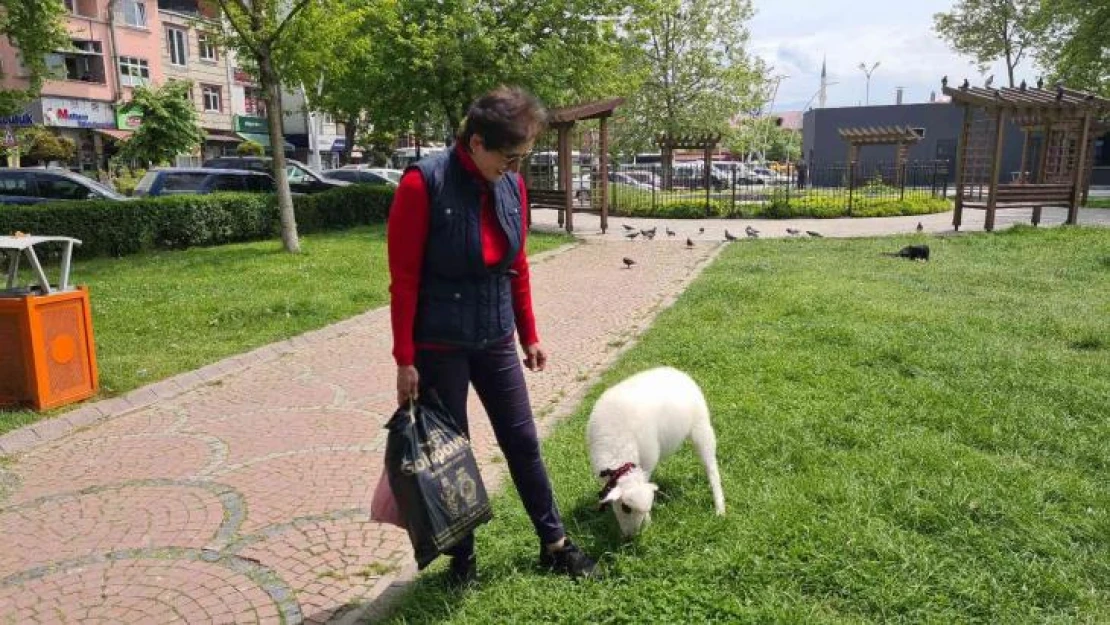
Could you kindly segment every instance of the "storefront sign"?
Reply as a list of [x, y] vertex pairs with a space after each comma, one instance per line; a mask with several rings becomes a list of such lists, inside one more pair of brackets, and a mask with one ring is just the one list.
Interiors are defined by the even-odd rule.
[[116, 127], [121, 130], [135, 131], [141, 126], [143, 118], [142, 112], [138, 109], [132, 109], [124, 107], [119, 107], [116, 111]]
[[116, 128], [116, 121], [113, 108], [110, 104], [102, 102], [74, 99], [48, 98], [44, 97], [39, 102], [42, 112], [43, 123], [48, 126], [75, 128], [103, 128], [112, 129]]
[[269, 132], [268, 122], [265, 118], [245, 116], [234, 116], [235, 129], [237, 132], [252, 133], [260, 133], [264, 134]]
[[236, 84], [242, 85], [253, 86], [255, 82], [252, 76], [247, 72], [238, 68], [233, 68], [233, 77]]
[[24, 112], [16, 115], [6, 116], [0, 116], [0, 125], [19, 127], [28, 127], [34, 124], [33, 114]]

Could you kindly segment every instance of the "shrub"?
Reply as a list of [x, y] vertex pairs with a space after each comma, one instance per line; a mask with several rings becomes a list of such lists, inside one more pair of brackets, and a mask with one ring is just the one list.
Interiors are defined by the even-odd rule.
[[264, 147], [260, 144], [256, 142], [248, 140], [241, 143], [236, 147], [236, 154], [239, 156], [263, 156], [264, 152]]
[[[172, 249], [271, 238], [279, 232], [280, 222], [275, 196], [260, 194], [215, 194], [211, 195], [184, 195], [123, 201], [75, 201], [0, 208], [0, 233], [19, 231], [37, 234], [73, 236], [84, 243], [74, 252], [83, 257], [108, 255], [120, 256], [150, 249]], [[386, 218], [393, 191], [379, 187], [351, 186], [316, 195], [296, 196], [294, 200], [299, 232], [306, 233], [380, 222]]]

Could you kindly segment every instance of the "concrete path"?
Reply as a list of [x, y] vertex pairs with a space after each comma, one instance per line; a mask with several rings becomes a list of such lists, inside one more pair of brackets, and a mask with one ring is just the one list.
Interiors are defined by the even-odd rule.
[[[880, 236], [915, 232], [917, 224], [921, 223], [925, 233], [952, 233], [953, 211], [928, 215], [881, 218], [795, 219], [774, 220], [762, 219], [703, 219], [696, 220], [610, 217], [608, 231], [602, 236], [599, 216], [590, 214], [574, 214], [574, 234], [590, 239], [623, 240], [626, 232], [622, 225], [626, 224], [645, 229], [658, 226], [655, 242], [667, 239], [665, 231], [668, 227], [676, 233], [674, 239], [683, 242], [689, 237], [696, 241], [724, 242], [724, 230], [743, 239], [745, 227], [750, 226], [760, 231], [760, 237], [788, 237], [787, 228], [804, 231], [811, 230], [828, 237], [857, 237]], [[1030, 224], [1032, 209], [1009, 209], [996, 212], [995, 230], [1002, 230], [1018, 224]], [[1110, 227], [1110, 209], [1080, 209], [1079, 224]], [[983, 232], [985, 210], [965, 210], [960, 233]], [[1041, 227], [1051, 227], [1061, 225], [1066, 221], [1067, 209], [1045, 208], [1042, 214]], [[545, 229], [558, 229], [557, 212], [553, 210], [542, 210], [535, 213], [535, 224]], [[641, 243], [643, 238], [637, 237], [632, 243]]]
[[[368, 508], [381, 467], [386, 422], [395, 402], [388, 310], [379, 309], [330, 327], [139, 390], [127, 396], [87, 406], [0, 438], [6, 456], [0, 471], [0, 623], [242, 623], [355, 622], [380, 614], [385, 602], [374, 602], [387, 589], [393, 597], [414, 574], [407, 536], [395, 528], [370, 522]], [[584, 243], [536, 259], [533, 280], [541, 334], [550, 356], [549, 371], [527, 376], [542, 432], [574, 407], [591, 382], [713, 256], [717, 245], [704, 245], [692, 250], [661, 243], [631, 271], [622, 265], [623, 245]], [[491, 488], [500, 483], [495, 441], [476, 399], [470, 411], [474, 444]]]

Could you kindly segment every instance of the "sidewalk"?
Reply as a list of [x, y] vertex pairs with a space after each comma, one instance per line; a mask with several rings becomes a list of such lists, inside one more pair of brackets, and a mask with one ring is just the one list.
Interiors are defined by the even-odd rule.
[[[0, 438], [5, 457], [0, 468], [0, 623], [80, 622], [155, 623], [355, 622], [385, 608], [376, 598], [388, 589], [392, 597], [415, 574], [407, 538], [402, 531], [368, 521], [368, 507], [381, 467], [386, 421], [395, 404], [388, 310], [378, 309], [335, 325], [71, 413]], [[595, 377], [686, 286], [720, 247], [706, 244], [689, 251], [679, 244], [656, 241], [634, 269], [623, 268], [627, 247], [593, 242], [553, 252], [534, 261], [534, 287], [541, 334], [550, 357], [548, 372], [527, 375], [542, 433], [576, 406]], [[491, 488], [501, 482], [494, 438], [478, 402], [472, 397], [470, 417], [474, 444]]]

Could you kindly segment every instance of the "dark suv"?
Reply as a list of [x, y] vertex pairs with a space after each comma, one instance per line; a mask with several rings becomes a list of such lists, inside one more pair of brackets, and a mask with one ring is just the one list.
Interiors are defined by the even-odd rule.
[[[329, 179], [308, 169], [304, 164], [292, 159], [286, 159], [286, 170], [291, 192], [308, 194], [317, 193], [340, 187], [349, 186], [349, 182]], [[272, 157], [254, 157], [226, 156], [212, 159], [204, 162], [203, 167], [208, 168], [216, 168], [246, 170], [268, 173], [272, 172]]]
[[0, 204], [35, 204], [48, 201], [100, 199], [123, 200], [128, 199], [104, 184], [64, 169], [56, 168], [0, 168]]
[[268, 174], [254, 171], [201, 168], [165, 168], [151, 170], [146, 173], [135, 188], [135, 196], [158, 196], [184, 194], [206, 194], [222, 192], [250, 192], [271, 193], [275, 191], [274, 181]]

